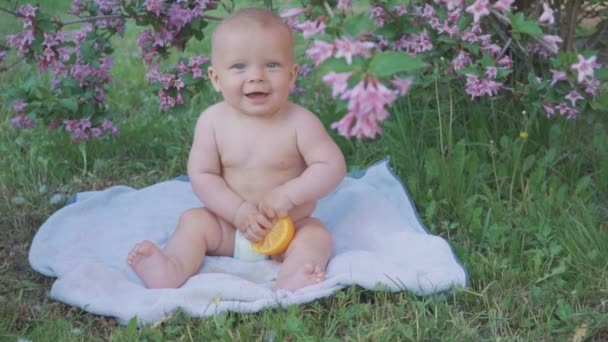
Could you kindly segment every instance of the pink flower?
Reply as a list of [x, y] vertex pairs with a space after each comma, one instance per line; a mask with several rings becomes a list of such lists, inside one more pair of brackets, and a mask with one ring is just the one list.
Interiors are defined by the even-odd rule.
[[337, 3], [337, 9], [344, 11], [348, 10], [351, 6], [351, 0], [338, 0]]
[[364, 138], [363, 137], [373, 138], [383, 133], [378, 125], [389, 116], [385, 106], [392, 104], [396, 98], [396, 94], [381, 83], [375, 77], [368, 77], [367, 81], [362, 79], [356, 86], [342, 94], [341, 99], [349, 99], [348, 108], [348, 113], [338, 122], [332, 124], [331, 127], [338, 130], [338, 134], [348, 137]]
[[549, 103], [543, 103], [542, 106], [546, 113], [547, 113], [547, 117], [549, 117], [555, 114], [555, 110], [553, 106]]
[[569, 107], [567, 103], [561, 103], [554, 108], [559, 111], [560, 115], [564, 115], [568, 113], [569, 111]]
[[476, 0], [473, 4], [466, 8], [466, 12], [473, 14], [474, 18], [474, 22], [477, 23], [481, 17], [488, 15], [490, 13], [488, 9], [489, 1], [487, 0]]
[[587, 77], [593, 78], [594, 74], [594, 67], [597, 66], [596, 60], [596, 56], [593, 56], [586, 60], [580, 53], [577, 57], [578, 63], [572, 65], [570, 68], [578, 73], [578, 83], [582, 83]]
[[331, 128], [337, 130], [339, 135], [343, 136], [348, 138], [352, 136], [351, 133], [351, 128], [353, 124], [356, 119], [355, 113], [351, 112], [348, 112], [342, 119], [337, 122], [331, 124]]
[[284, 19], [296, 17], [303, 13], [307, 12], [308, 10], [304, 8], [285, 8], [287, 9], [282, 9], [279, 14], [281, 18], [286, 18]]
[[364, 58], [370, 57], [371, 50], [377, 45], [371, 42], [367, 42], [353, 41], [347, 38], [340, 39], [336, 39], [334, 42], [334, 46], [336, 47], [336, 52], [333, 56], [337, 58], [343, 57], [346, 59], [346, 63], [350, 65], [353, 61], [353, 56], [360, 56]]
[[182, 8], [179, 4], [174, 3], [170, 7], [167, 14], [168, 18], [167, 19], [167, 26], [178, 31], [185, 27], [189, 23], [194, 19], [194, 17], [190, 9], [186, 8]]
[[537, 23], [542, 23], [553, 24], [554, 22], [554, 16], [553, 11], [549, 5], [546, 4], [548, 3], [543, 2], [543, 12], [539, 18]]
[[404, 78], [396, 77], [390, 81], [397, 90], [397, 94], [401, 96], [402, 96], [406, 95], [414, 81], [413, 77]]
[[192, 68], [192, 70], [193, 78], [195, 79], [204, 77], [204, 72], [201, 68], [195, 67], [196, 68]]
[[312, 36], [316, 34], [321, 34], [325, 33], [325, 28], [326, 26], [323, 18], [319, 18], [314, 21], [307, 21], [295, 25], [295, 28], [303, 32], [304, 39], [308, 39], [311, 35]]
[[552, 86], [554, 86], [557, 82], [565, 80], [567, 80], [567, 77], [566, 72], [550, 69], [550, 71], [552, 75], [552, 80], [550, 84]]
[[494, 96], [502, 86], [502, 84], [498, 82], [493, 81], [476, 76], [467, 74], [467, 79], [465, 87], [465, 92], [470, 95], [472, 99], [476, 97], [480, 97], [484, 95]]
[[594, 77], [591, 80], [585, 79], [583, 83], [585, 86], [585, 92], [594, 96], [598, 96], [600, 88], [600, 84], [599, 80]]
[[559, 49], [558, 45], [557, 44], [561, 43], [563, 41], [559, 36], [551, 35], [544, 35], [542, 39], [547, 45], [547, 49], [552, 53], [557, 53]]
[[452, 11], [454, 10], [463, 8], [465, 3], [464, 0], [445, 0], [445, 4], [448, 11]]
[[114, 136], [117, 136], [119, 133], [119, 128], [113, 124], [110, 120], [106, 119], [105, 118], [101, 126], [101, 127], [104, 132], [108, 132]]
[[29, 128], [33, 128], [35, 126], [35, 122], [27, 116], [23, 114], [21, 114], [14, 117], [10, 120], [11, 125], [16, 126], [14, 127], [25, 129]]
[[27, 5], [22, 6], [17, 9], [17, 13], [24, 17], [31, 18], [35, 17], [38, 9], [38, 6], [34, 6], [29, 4], [25, 4]]
[[147, 10], [148, 11], [156, 14], [156, 16], [160, 16], [161, 12], [163, 12], [163, 9], [165, 0], [148, 0], [144, 1], [143, 6], [145, 6]]
[[357, 50], [356, 46], [354, 42], [347, 38], [341, 39], [336, 39], [334, 43], [336, 50], [335, 57], [337, 58], [344, 57], [349, 65], [352, 64], [352, 57], [357, 54]]
[[402, 16], [408, 13], [407, 10], [407, 8], [405, 4], [401, 4], [396, 6], [395, 6], [393, 10], [398, 16]]
[[486, 67], [486, 71], [485, 74], [488, 78], [492, 79], [496, 78], [497, 74], [497, 68], [492, 66], [488, 66], [490, 67]]
[[295, 28], [295, 27], [298, 23], [297, 17], [301, 14], [307, 12], [307, 9], [303, 8], [287, 8], [289, 9], [284, 9], [280, 11], [280, 17], [284, 19], [291, 28]]
[[321, 40], [314, 40], [312, 46], [306, 50], [306, 54], [312, 59], [316, 66], [320, 65], [324, 61], [332, 56], [334, 49], [334, 45]]
[[332, 97], [336, 97], [341, 94], [347, 89], [348, 85], [348, 80], [352, 73], [350, 72], [340, 73], [336, 73], [332, 71], [322, 77], [322, 81], [328, 84], [332, 87]]
[[18, 114], [25, 114], [25, 109], [27, 105], [27, 103], [21, 99], [18, 99], [13, 102], [13, 113]]
[[167, 111], [171, 108], [175, 106], [176, 102], [175, 98], [174, 98], [167, 93], [163, 90], [159, 90], [160, 105], [161, 109], [166, 112]]
[[81, 0], [74, 0], [72, 3], [71, 10], [71, 14], [78, 15], [76, 16], [80, 15], [81, 10], [82, 10], [87, 7], [86, 6]]
[[471, 61], [470, 54], [464, 50], [461, 50], [458, 55], [452, 62], [452, 66], [454, 70], [460, 70], [466, 67], [471, 64]]
[[564, 97], [568, 100], [570, 100], [572, 107], [575, 107], [576, 105], [576, 101], [579, 100], [583, 100], [584, 98], [584, 97], [580, 95], [577, 91], [573, 90], [568, 94]]
[[514, 1], [515, 0], [499, 0], [491, 7], [493, 8], [500, 11], [507, 12], [511, 12], [512, 10], [512, 8], [511, 7]]
[[506, 68], [509, 69], [512, 67], [512, 61], [509, 55], [505, 55], [504, 57], [497, 61], [497, 64]]

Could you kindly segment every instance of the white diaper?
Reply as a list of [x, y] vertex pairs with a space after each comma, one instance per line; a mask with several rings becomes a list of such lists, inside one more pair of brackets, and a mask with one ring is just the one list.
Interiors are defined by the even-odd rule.
[[251, 243], [238, 229], [235, 233], [235, 240], [234, 253], [233, 257], [240, 260], [245, 261], [256, 261], [268, 259], [268, 256], [258, 253], [254, 251]]

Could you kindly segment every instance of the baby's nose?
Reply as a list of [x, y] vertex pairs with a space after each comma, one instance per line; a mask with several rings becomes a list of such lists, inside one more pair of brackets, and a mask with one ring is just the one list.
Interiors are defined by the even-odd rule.
[[264, 72], [263, 69], [259, 68], [251, 68], [250, 71], [248, 79], [249, 82], [260, 82], [264, 80], [265, 78]]

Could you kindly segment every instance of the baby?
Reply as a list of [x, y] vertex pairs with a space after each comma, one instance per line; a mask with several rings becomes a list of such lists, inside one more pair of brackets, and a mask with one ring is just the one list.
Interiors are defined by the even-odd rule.
[[188, 174], [194, 191], [205, 207], [190, 209], [182, 213], [174, 233], [163, 250], [148, 240], [135, 246], [129, 254], [128, 263], [148, 288], [173, 288], [181, 286], [187, 279], [198, 272], [206, 255], [239, 257], [252, 254], [250, 242], [261, 241], [277, 219], [289, 215], [295, 223], [296, 234], [287, 250], [273, 259], [282, 262], [275, 287], [292, 291], [324, 280], [325, 269], [332, 252], [332, 236], [322, 222], [310, 216], [318, 200], [334, 190], [345, 176], [346, 168], [343, 155], [318, 118], [308, 110], [289, 101], [288, 96], [295, 82], [298, 70], [293, 53], [294, 45], [291, 30], [280, 18], [268, 10], [251, 8], [237, 11], [223, 20], [213, 33], [211, 65], [207, 72], [214, 88], [222, 94], [224, 100], [203, 111], [198, 120], [188, 161]]

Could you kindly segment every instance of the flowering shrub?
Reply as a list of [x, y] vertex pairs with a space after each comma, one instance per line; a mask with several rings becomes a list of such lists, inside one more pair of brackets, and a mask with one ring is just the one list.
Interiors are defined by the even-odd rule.
[[[471, 100], [482, 97], [494, 97], [504, 92], [521, 100], [532, 108], [541, 108], [547, 116], [561, 115], [571, 119], [590, 107], [601, 109], [606, 107], [606, 93], [601, 94], [601, 82], [607, 78], [607, 69], [599, 64], [596, 56], [586, 52], [577, 53], [560, 51], [561, 37], [551, 34], [555, 25], [553, 10], [544, 2], [542, 12], [529, 16], [512, 10], [513, 0], [476, 0], [468, 4], [463, 0], [436, 0], [433, 4], [415, 0], [406, 5], [390, 1], [373, 1], [366, 12], [354, 11], [349, 0], [338, 0], [335, 7], [323, 3], [302, 8], [284, 8], [279, 13], [295, 31], [301, 33], [306, 42], [305, 56], [314, 66], [314, 71], [329, 87], [332, 97], [345, 103], [342, 119], [330, 125], [345, 137], [374, 138], [382, 133], [381, 122], [389, 117], [389, 108], [399, 97], [407, 95], [411, 87], [424, 87], [459, 83]], [[146, 76], [158, 95], [161, 109], [167, 111], [186, 102], [185, 94], [197, 91], [205, 81], [209, 59], [203, 55], [179, 60], [176, 67], [161, 71], [161, 61], [173, 48], [184, 49], [191, 37], [204, 40], [203, 29], [209, 21], [221, 19], [205, 13], [222, 3], [215, 0], [73, 0], [72, 13], [80, 18], [70, 22], [60, 22], [42, 13], [33, 5], [23, 5], [13, 10], [0, 7], [0, 11], [20, 17], [24, 30], [8, 37], [0, 45], [0, 68], [6, 61], [8, 48], [12, 48], [26, 61], [51, 75], [50, 90], [31, 81], [7, 95], [14, 116], [10, 123], [21, 128], [33, 127], [38, 119], [53, 128], [60, 127], [71, 133], [74, 142], [118, 134], [118, 129], [107, 117], [108, 107], [104, 100], [111, 66], [113, 49], [109, 39], [124, 32], [127, 19], [147, 28], [138, 38], [141, 57], [147, 68]], [[519, 79], [514, 72], [514, 65], [522, 60], [532, 65], [527, 78]], [[66, 26], [85, 23], [81, 29], [65, 32]], [[303, 67], [300, 74], [307, 74], [311, 70]]]

